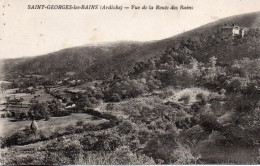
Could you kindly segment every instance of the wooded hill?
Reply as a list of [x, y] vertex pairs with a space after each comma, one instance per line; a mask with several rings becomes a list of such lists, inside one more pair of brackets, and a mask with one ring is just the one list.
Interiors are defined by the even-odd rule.
[[[132, 69], [136, 62], [142, 61], [146, 61], [150, 58], [162, 55], [165, 50], [173, 48], [182, 45], [183, 51], [189, 53], [199, 61], [205, 62], [209, 57], [214, 56], [217, 58], [220, 63], [226, 64], [235, 59], [239, 59], [245, 57], [251, 58], [256, 56], [256, 53], [260, 51], [258, 46], [260, 42], [258, 37], [260, 22], [260, 12], [245, 14], [226, 18], [200, 27], [176, 36], [162, 40], [142, 43], [140, 42], [125, 42], [111, 43], [96, 45], [90, 45], [71, 48], [66, 49], [45, 55], [28, 58], [10, 59], [5, 60], [5, 68], [6, 73], [15, 72], [23, 74], [40, 74], [47, 75], [51, 73], [55, 74], [57, 79], [64, 76], [64, 73], [71, 71], [76, 71], [76, 75], [84, 79], [102, 79], [110, 77], [112, 73], [127, 73]], [[235, 24], [244, 27], [255, 29], [254, 31], [249, 31], [244, 38], [240, 39], [225, 38], [217, 31], [225, 24]]]

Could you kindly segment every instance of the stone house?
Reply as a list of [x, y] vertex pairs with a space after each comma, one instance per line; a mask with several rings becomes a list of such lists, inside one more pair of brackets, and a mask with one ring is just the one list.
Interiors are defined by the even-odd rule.
[[223, 28], [222, 26], [220, 30], [224, 36], [234, 36], [243, 37], [245, 34], [246, 30], [247, 29], [233, 24], [232, 26], [230, 25], [224, 25]]

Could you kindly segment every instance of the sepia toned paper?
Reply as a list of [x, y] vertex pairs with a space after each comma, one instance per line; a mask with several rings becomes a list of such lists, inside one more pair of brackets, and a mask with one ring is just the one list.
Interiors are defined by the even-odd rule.
[[0, 112], [1, 164], [93, 165], [109, 165], [118, 164], [122, 165], [187, 164], [259, 164], [260, 80], [259, 81], [260, 33], [260, 1], [255, 0], [54, 0], [0, 0], [0, 81], [1, 85]]

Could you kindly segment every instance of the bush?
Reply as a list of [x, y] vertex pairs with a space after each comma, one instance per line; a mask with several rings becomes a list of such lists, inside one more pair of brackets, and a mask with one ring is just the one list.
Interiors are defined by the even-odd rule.
[[64, 150], [64, 152], [65, 156], [69, 157], [71, 160], [75, 160], [78, 156], [80, 154], [83, 152], [83, 147], [80, 143], [79, 141], [75, 140], [71, 142], [70, 141], [68, 145], [65, 145]]
[[218, 95], [220, 94], [217, 93], [210, 93], [209, 97], [208, 95], [208, 100], [211, 101], [215, 101], [213, 100], [217, 101], [220, 101], [224, 99], [225, 99], [225, 94]]
[[16, 145], [20, 145], [31, 142], [37, 138], [36, 135], [34, 135], [35, 137], [32, 138], [33, 135], [32, 132], [25, 130], [23, 130], [18, 131], [12, 135], [8, 137], [3, 141], [3, 145], [2, 145], [3, 147], [7, 146]]
[[114, 93], [113, 93], [110, 99], [110, 101], [115, 102], [119, 102], [121, 99], [122, 98], [118, 95], [120, 94]]
[[65, 156], [64, 155], [62, 151], [47, 151], [47, 153], [45, 155], [44, 164], [49, 165], [65, 165], [70, 164], [72, 163], [71, 159]]
[[53, 115], [56, 117], [68, 116], [72, 113], [68, 111], [64, 111], [60, 110], [58, 111]]
[[50, 136], [47, 132], [43, 131], [39, 131], [39, 136], [41, 140], [48, 140]]
[[143, 152], [146, 155], [150, 157], [151, 157], [156, 160], [159, 159], [164, 161], [163, 164], [165, 164], [169, 163], [170, 159], [170, 155], [169, 155], [171, 151], [170, 149], [176, 146], [176, 144], [174, 140], [174, 138], [167, 134], [160, 134], [160, 136], [153, 137], [149, 139], [145, 145]]
[[141, 144], [145, 144], [149, 139], [150, 138], [152, 133], [150, 133], [152, 132], [147, 129], [145, 127], [144, 129], [140, 129], [138, 132], [138, 138]]
[[80, 142], [83, 146], [85, 151], [93, 150], [95, 146], [95, 145], [98, 141], [98, 139], [94, 136], [89, 135], [85, 135], [80, 141]]
[[2, 145], [3, 147], [8, 146], [22, 144], [20, 143], [24, 142], [24, 140], [26, 137], [23, 131], [19, 131], [15, 133], [14, 134], [7, 138], [3, 141], [3, 145]]
[[113, 134], [113, 135], [109, 133], [100, 133], [102, 134], [94, 135], [85, 135], [83, 139], [80, 140], [81, 144], [84, 146], [84, 150], [87, 151], [112, 151], [114, 150], [122, 144], [122, 142], [121, 138], [117, 135]]
[[118, 125], [119, 133], [122, 134], [129, 134], [133, 129], [132, 123], [129, 121], [124, 121]]
[[196, 157], [192, 154], [190, 148], [186, 146], [184, 146], [178, 142], [177, 141], [178, 146], [177, 147], [171, 154], [171, 164], [197, 164], [199, 160], [201, 157], [200, 155]]
[[128, 146], [120, 146], [122, 147], [118, 147], [115, 151], [107, 152], [99, 152], [95, 153], [91, 152], [87, 152], [87, 156], [80, 160], [80, 162], [76, 162], [76, 164], [93, 165], [120, 165], [134, 165], [141, 164], [139, 165], [146, 164], [155, 164], [155, 162], [150, 158], [142, 154], [137, 155], [137, 154], [132, 152]]
[[184, 137], [186, 137], [195, 144], [198, 143], [198, 142], [202, 137], [204, 133], [204, 132], [203, 128], [199, 125], [196, 125], [192, 127], [185, 131], [186, 136]]
[[32, 104], [29, 110], [28, 114], [31, 118], [35, 118], [37, 120], [44, 119], [48, 117], [50, 113], [49, 112], [47, 109], [45, 104], [43, 103], [36, 103]]
[[185, 104], [188, 104], [190, 100], [190, 96], [188, 95], [184, 95], [177, 101], [184, 101]]
[[45, 117], [45, 121], [48, 121], [50, 119], [50, 115], [48, 115]]
[[203, 142], [206, 144], [206, 147], [208, 143], [208, 145], [212, 145], [216, 144], [214, 145], [219, 145], [222, 141], [223, 140], [227, 139], [225, 137], [221, 132], [217, 131], [213, 131], [209, 134], [208, 138]]
[[65, 129], [67, 133], [67, 134], [71, 134], [75, 133], [76, 129], [76, 126], [75, 126], [71, 124], [69, 125], [65, 128]]
[[122, 144], [122, 141], [120, 137], [116, 135], [104, 134], [100, 136], [97, 143], [95, 145], [95, 150], [100, 150], [109, 151], [114, 150]]
[[76, 126], [83, 126], [84, 122], [81, 120], [80, 120], [76, 122]]
[[198, 93], [196, 96], [196, 100], [200, 100], [199, 101], [207, 99], [206, 98], [206, 96], [202, 93]]
[[226, 90], [224, 89], [222, 89], [218, 92], [222, 95], [224, 95], [226, 92]]
[[83, 130], [86, 131], [93, 131], [98, 130], [98, 127], [96, 125], [89, 123], [88, 124], [84, 124], [83, 126]]

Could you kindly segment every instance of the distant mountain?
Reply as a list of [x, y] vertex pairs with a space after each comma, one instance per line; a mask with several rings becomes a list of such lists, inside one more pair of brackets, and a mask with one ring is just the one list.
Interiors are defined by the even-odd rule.
[[260, 27], [260, 12], [252, 13], [229, 17], [200, 27], [173, 37], [162, 40], [149, 42], [121, 42], [101, 44], [92, 45], [88, 45], [66, 49], [45, 55], [29, 58], [9, 59], [5, 60], [4, 69], [6, 73], [16, 72], [26, 74], [42, 74], [47, 75], [51, 73], [58, 73], [62, 77], [67, 71], [75, 71], [78, 76], [88, 79], [101, 79], [109, 77], [113, 73], [121, 73], [129, 71], [139, 61], [145, 61], [153, 57], [162, 55], [162, 54], [166, 49], [174, 47], [185, 41], [193, 42], [196, 47], [190, 48], [186, 48], [193, 52], [193, 56], [199, 61], [205, 62], [209, 57], [213, 56], [217, 57], [219, 61], [225, 64], [235, 59], [246, 57], [254, 57], [260, 52], [260, 48], [256, 46], [260, 45], [259, 35], [250, 34], [250, 35], [238, 40], [223, 38], [218, 31], [225, 24], [235, 24], [243, 27], [252, 28], [256, 28]]

